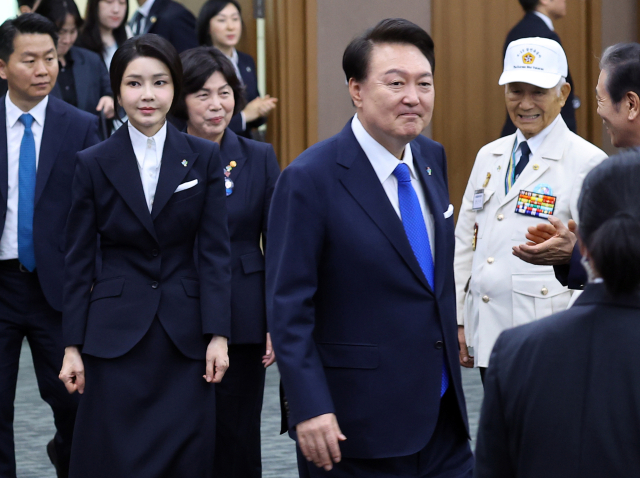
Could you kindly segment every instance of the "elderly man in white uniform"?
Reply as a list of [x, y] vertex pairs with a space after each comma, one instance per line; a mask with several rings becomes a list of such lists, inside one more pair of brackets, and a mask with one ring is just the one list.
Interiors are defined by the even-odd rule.
[[508, 112], [517, 129], [516, 133], [499, 139], [485, 146], [479, 151], [465, 192], [456, 227], [455, 268], [461, 366], [478, 367], [483, 378], [494, 342], [503, 330], [536, 320], [566, 308], [572, 293], [557, 281], [552, 266], [536, 266], [520, 260], [512, 254], [512, 246], [520, 243], [528, 227], [547, 220], [550, 214], [566, 222], [570, 219], [577, 220], [577, 202], [583, 179], [589, 171], [606, 157], [605, 153], [569, 130], [560, 114], [571, 88], [566, 79], [568, 68], [566, 56], [560, 44], [552, 40], [541, 38], [528, 38], [511, 42], [507, 49], [499, 85], [505, 85], [505, 99]]

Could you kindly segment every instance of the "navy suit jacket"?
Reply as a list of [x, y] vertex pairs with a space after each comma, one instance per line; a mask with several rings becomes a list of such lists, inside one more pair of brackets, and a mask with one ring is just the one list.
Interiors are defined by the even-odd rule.
[[339, 134], [308, 149], [281, 173], [272, 199], [267, 250], [267, 303], [268, 321], [290, 410], [289, 426], [325, 413], [335, 413], [342, 431], [349, 439], [339, 445], [345, 457], [372, 458], [406, 456], [417, 452], [427, 445], [438, 419], [443, 356], [451, 375], [450, 389], [455, 393], [461, 420], [467, 425], [458, 354], [453, 266], [454, 248], [454, 216], [443, 217], [449, 206], [445, 151], [441, 145], [421, 135], [410, 143], [435, 225], [435, 290], [431, 289], [412, 250], [401, 221], [390, 202], [372, 166], [353, 134], [350, 121]]
[[[73, 200], [68, 222], [63, 321], [65, 345], [81, 345], [83, 353], [104, 358], [118, 357], [129, 351], [145, 334], [156, 315], [179, 350], [188, 358], [204, 360], [206, 347], [211, 334], [230, 336], [230, 256], [222, 168], [217, 144], [181, 133], [169, 124], [152, 212], [148, 210], [136, 160], [126, 124], [105, 142], [80, 153], [73, 185]], [[100, 236], [102, 265], [94, 284], [94, 263], [97, 232]], [[175, 193], [179, 185], [197, 180], [197, 185]], [[194, 244], [198, 237], [198, 266], [194, 260]]]
[[503, 332], [494, 347], [485, 379], [485, 392], [477, 441], [475, 477], [480, 478], [573, 478], [628, 477], [637, 476], [640, 464], [640, 380], [637, 364], [631, 357], [635, 356], [640, 340], [640, 294], [614, 297], [607, 293], [604, 284], [589, 284], [571, 308], [548, 318]]
[[232, 260], [231, 303], [231, 343], [264, 343], [266, 338], [265, 267], [264, 257], [260, 245], [261, 236], [266, 244], [268, 214], [272, 195], [280, 170], [273, 148], [270, 144], [262, 143], [237, 136], [231, 130], [227, 129], [222, 140], [220, 153], [224, 167], [234, 160], [237, 164], [230, 173], [230, 178], [234, 183], [233, 193], [226, 197]]
[[[258, 88], [255, 62], [251, 56], [245, 53], [238, 51], [238, 65], [244, 84], [244, 95], [248, 103], [260, 96]], [[242, 121], [240, 113], [233, 116], [229, 124], [229, 128], [238, 135], [251, 138], [251, 128], [257, 128], [266, 122], [266, 117], [261, 117], [253, 121], [246, 124], [246, 129], [242, 129]]]
[[[74, 46], [69, 51], [73, 64], [73, 74], [77, 97], [77, 107], [84, 111], [97, 115], [96, 107], [101, 97], [106, 96], [112, 96], [112, 91], [110, 85], [109, 73], [102, 58], [97, 54], [89, 50]], [[61, 99], [62, 95], [57, 82], [50, 94]]]
[[148, 18], [145, 24], [145, 29], [144, 33], [153, 33], [163, 37], [169, 41], [176, 49], [178, 53], [198, 46], [196, 31], [196, 23], [194, 15], [186, 8], [183, 5], [172, 0], [156, 0], [150, 10]]
[[[49, 96], [47, 107], [36, 178], [33, 230], [36, 264], [40, 285], [49, 304], [56, 310], [62, 310], [62, 287], [64, 266], [65, 228], [71, 203], [71, 189], [76, 161], [76, 153], [99, 142], [97, 118], [74, 107], [55, 97]], [[0, 213], [3, 219], [0, 223], [0, 237], [4, 229], [7, 207], [8, 181], [8, 163], [5, 98], [3, 96], [0, 100], [0, 145], [4, 145], [0, 150]]]
[[[518, 24], [516, 24], [508, 34], [503, 49], [503, 60], [506, 53], [506, 49], [511, 42], [522, 38], [539, 37], [550, 39], [562, 44], [558, 35], [552, 30], [547, 25], [544, 21], [533, 12], [528, 12]], [[567, 126], [572, 132], [576, 133], [577, 128], [573, 103], [574, 97], [574, 84], [571, 77], [570, 71], [568, 71], [567, 81], [571, 86], [571, 92], [564, 106], [560, 112]], [[515, 133], [516, 129], [511, 120], [508, 114], [500, 136], [502, 137]]]

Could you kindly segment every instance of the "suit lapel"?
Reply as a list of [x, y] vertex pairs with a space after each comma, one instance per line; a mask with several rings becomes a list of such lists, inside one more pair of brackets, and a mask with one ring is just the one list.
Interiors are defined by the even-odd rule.
[[0, 99], [0, 192], [4, 205], [3, 209], [6, 210], [6, 206], [8, 194], [8, 143], [6, 125], [6, 109], [5, 98], [3, 95]]
[[88, 72], [89, 74], [85, 76], [83, 74], [86, 67], [83, 56], [79, 54], [76, 47], [72, 47], [70, 50], [70, 54], [73, 62], [73, 73], [75, 84], [78, 108], [87, 104], [88, 90], [88, 82], [84, 79], [90, 76], [92, 72]]
[[64, 142], [59, 139], [65, 138], [69, 123], [69, 119], [64, 109], [60, 107], [63, 102], [57, 98], [49, 97], [46, 111], [45, 122], [41, 144], [36, 177], [35, 204], [37, 205], [50, 175], [59, 152]]
[[401, 221], [389, 200], [370, 162], [351, 131], [351, 125], [349, 121], [341, 133], [341, 139], [338, 149], [340, 153], [337, 162], [345, 169], [340, 178], [341, 182], [351, 195], [386, 236], [405, 262], [427, 289], [432, 291], [412, 250]]
[[150, 215], [145, 197], [135, 154], [132, 147], [127, 123], [117, 130], [115, 134], [104, 143], [110, 146], [106, 155], [96, 158], [102, 170], [117, 191], [135, 215], [153, 237], [157, 240], [155, 229]]
[[157, 21], [161, 15], [168, 2], [167, 0], [156, 0], [150, 9], [149, 14], [145, 22], [144, 30], [141, 34], [149, 33], [151, 29]]
[[189, 145], [180, 132], [169, 123], [167, 126], [167, 136], [165, 142], [162, 158], [160, 172], [151, 215], [152, 219], [155, 220], [193, 166], [198, 157], [198, 153], [192, 151]]
[[[446, 191], [441, 191], [436, 180], [439, 171], [435, 170], [436, 176], [426, 174], [426, 168], [434, 166], [427, 163], [428, 159], [422, 155], [421, 149], [417, 142], [412, 142], [411, 146], [414, 162], [414, 166], [422, 184], [423, 188], [430, 211], [434, 219], [434, 228], [435, 236], [432, 241], [435, 245], [435, 251], [442, 251], [451, 245], [446, 244], [446, 228], [441, 201], [437, 200], [444, 195]], [[434, 254], [434, 284], [436, 295], [440, 296], [443, 290], [444, 284], [443, 276], [442, 272], [446, 270], [446, 254], [441, 253], [439, 254]]]
[[232, 161], [236, 161], [236, 166], [231, 171], [229, 178], [235, 183], [246, 162], [246, 158], [242, 154], [240, 147], [240, 143], [236, 134], [229, 129], [226, 129], [222, 142], [220, 153], [224, 168]]

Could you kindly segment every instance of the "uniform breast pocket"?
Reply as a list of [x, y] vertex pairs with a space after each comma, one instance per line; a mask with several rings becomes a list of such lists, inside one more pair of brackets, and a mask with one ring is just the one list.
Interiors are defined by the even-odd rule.
[[488, 189], [484, 189], [484, 194], [482, 200], [483, 209], [478, 211], [476, 214], [476, 221], [478, 225], [478, 233], [477, 238], [481, 239], [486, 228], [487, 221], [490, 213], [487, 211], [487, 207], [491, 198], [494, 196], [495, 190]]
[[558, 282], [553, 272], [538, 274], [512, 274], [512, 292], [513, 326], [525, 324], [561, 311], [566, 309], [571, 299], [571, 291]]

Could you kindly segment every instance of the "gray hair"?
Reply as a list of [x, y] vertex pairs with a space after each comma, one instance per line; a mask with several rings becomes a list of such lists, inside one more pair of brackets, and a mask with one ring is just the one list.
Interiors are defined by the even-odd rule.
[[619, 43], [607, 48], [604, 52], [600, 62], [600, 69], [606, 71], [607, 75], [607, 80], [605, 86], [608, 93], [614, 105], [618, 105], [627, 92], [633, 91], [640, 96], [640, 44], [636, 43]]

